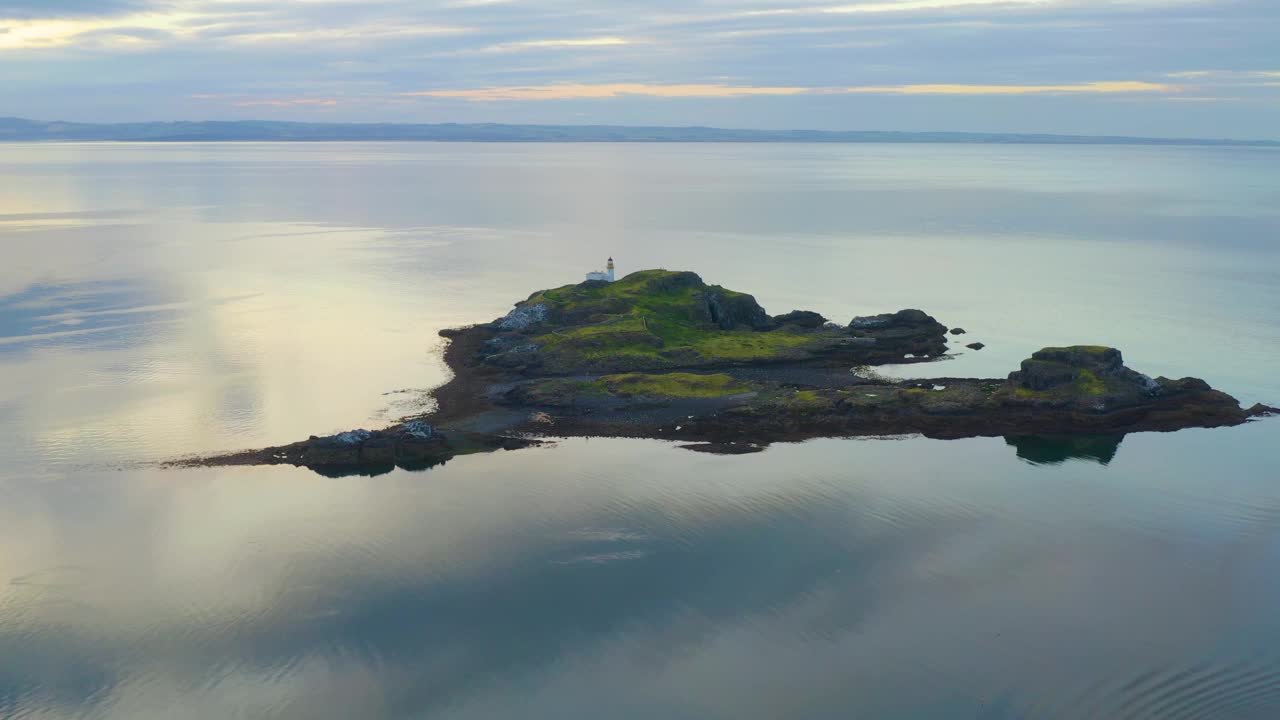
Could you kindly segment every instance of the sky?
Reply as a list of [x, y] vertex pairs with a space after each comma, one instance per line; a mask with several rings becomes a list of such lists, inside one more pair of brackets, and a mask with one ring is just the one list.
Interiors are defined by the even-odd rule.
[[332, 122], [470, 122], [662, 125], [781, 129], [1025, 132], [1280, 139], [1280, 0], [1259, 0], [573, 0], [0, 0], [0, 116], [89, 122], [260, 119]]

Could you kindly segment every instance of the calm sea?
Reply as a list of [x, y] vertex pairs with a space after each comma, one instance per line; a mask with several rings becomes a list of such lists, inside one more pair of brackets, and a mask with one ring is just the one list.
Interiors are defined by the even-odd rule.
[[288, 442], [313, 434], [380, 425], [424, 407], [425, 391], [445, 380], [437, 329], [494, 318], [535, 289], [574, 282], [613, 255], [621, 272], [654, 267], [697, 270], [707, 281], [752, 293], [773, 313], [813, 308], [834, 319], [919, 306], [988, 348], [897, 372], [1000, 377], [1041, 345], [1082, 343], [1120, 346], [1131, 366], [1154, 375], [1198, 375], [1248, 403], [1280, 401], [1280, 151], [1259, 149], [1018, 146], [336, 144], [0, 145], [0, 719], [527, 718], [1276, 719], [1280, 705], [1280, 419], [1236, 428], [1083, 440], [823, 440], [741, 457], [700, 456], [657, 441], [573, 439], [542, 449], [464, 457], [427, 472], [335, 479], [292, 468], [160, 470], [158, 459]]

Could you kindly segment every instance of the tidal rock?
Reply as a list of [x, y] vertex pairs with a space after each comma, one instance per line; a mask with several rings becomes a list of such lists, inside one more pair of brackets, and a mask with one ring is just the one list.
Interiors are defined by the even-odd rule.
[[1206, 382], [1197, 378], [1170, 379], [1162, 377], [1154, 379], [1125, 366], [1120, 352], [1113, 348], [1098, 346], [1073, 346], [1043, 349], [1021, 363], [1021, 369], [1009, 375], [1009, 403], [1036, 406], [1070, 407], [1082, 412], [1097, 413], [1150, 405], [1155, 402], [1179, 399], [1189, 408], [1198, 403], [1216, 407], [1236, 404], [1234, 400], [1223, 394], [1212, 390]]
[[426, 440], [411, 436], [400, 438], [396, 449], [398, 462], [419, 463], [447, 456], [447, 444], [438, 439]]
[[1154, 380], [1160, 394], [1169, 394], [1203, 392], [1211, 390], [1210, 385], [1202, 379], [1198, 378], [1190, 377], [1173, 380], [1165, 377], [1161, 377]]
[[950, 332], [951, 335], [956, 336], [966, 334], [966, 331], [962, 328], [957, 327], [951, 329]]
[[328, 447], [308, 443], [302, 454], [300, 463], [309, 466], [341, 466], [358, 465], [360, 461], [360, 450], [359, 446], [345, 447]]
[[400, 426], [374, 432], [366, 430], [355, 430], [324, 437], [312, 437], [306, 441], [272, 451], [277, 460], [313, 467], [392, 466], [398, 464], [432, 462], [447, 459], [451, 453], [449, 443], [428, 424], [418, 419]]
[[394, 437], [382, 437], [372, 438], [365, 442], [361, 448], [359, 458], [362, 463], [374, 465], [394, 465], [397, 458], [396, 448], [398, 443]]
[[763, 452], [767, 447], [758, 444], [746, 443], [726, 443], [704, 442], [690, 444], [678, 445], [679, 448], [701, 453], [723, 455], [742, 455]]
[[811, 311], [806, 311], [797, 310], [781, 315], [772, 318], [772, 324], [777, 327], [788, 325], [811, 329], [823, 327], [827, 323], [827, 319], [818, 313]]
[[877, 352], [885, 355], [931, 357], [942, 355], [946, 353], [946, 327], [924, 312], [917, 309], [906, 309], [894, 313], [854, 318], [847, 328], [854, 338], [875, 338]]
[[312, 436], [308, 442], [317, 447], [342, 448], [358, 446], [369, 439], [373, 433], [365, 428], [343, 432], [330, 436], [318, 437]]
[[985, 344], [981, 342], [973, 342], [975, 343], [970, 343], [965, 346], [976, 351], [981, 350], [985, 347]]
[[362, 447], [374, 434], [367, 430], [361, 429], [321, 437], [313, 436], [302, 444], [301, 453], [302, 461], [308, 465], [359, 465]]
[[420, 420], [413, 420], [403, 424], [403, 430], [404, 434], [417, 439], [424, 440], [432, 439], [435, 435], [434, 428], [429, 424]]
[[1113, 348], [1097, 346], [1072, 346], [1068, 347], [1046, 348], [1033, 353], [1032, 357], [1022, 361], [1020, 370], [1009, 375], [1010, 381], [1027, 390], [1041, 392], [1062, 388], [1078, 382], [1101, 383], [1100, 376], [1113, 375], [1124, 368], [1121, 352]]

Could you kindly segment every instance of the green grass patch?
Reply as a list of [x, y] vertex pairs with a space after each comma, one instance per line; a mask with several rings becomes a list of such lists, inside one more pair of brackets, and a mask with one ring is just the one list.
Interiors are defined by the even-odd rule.
[[546, 350], [567, 352], [588, 359], [594, 359], [615, 356], [624, 356], [656, 358], [664, 343], [660, 338], [648, 331], [644, 318], [632, 315], [624, 315], [597, 324], [570, 327], [554, 331], [534, 338], [533, 342]]
[[725, 374], [666, 373], [662, 374], [629, 373], [604, 376], [589, 384], [613, 395], [636, 395], [677, 398], [711, 398], [722, 397], [751, 391], [750, 387]]
[[701, 355], [708, 358], [722, 358], [734, 360], [767, 358], [777, 356], [790, 349], [797, 348], [812, 342], [811, 336], [781, 331], [766, 332], [744, 331], [717, 331], [706, 331], [689, 345]]
[[530, 384], [523, 391], [526, 399], [529, 403], [539, 405], [571, 405], [575, 399], [603, 395], [607, 390], [591, 382], [565, 379], [549, 379]]
[[1082, 369], [1077, 374], [1075, 385], [1078, 391], [1088, 395], [1095, 396], [1104, 395], [1107, 391], [1107, 387], [1104, 381], [1091, 371]]
[[835, 398], [826, 396], [815, 390], [807, 389], [805, 390], [797, 390], [786, 393], [776, 398], [777, 405], [788, 412], [810, 414], [826, 412], [835, 408]]

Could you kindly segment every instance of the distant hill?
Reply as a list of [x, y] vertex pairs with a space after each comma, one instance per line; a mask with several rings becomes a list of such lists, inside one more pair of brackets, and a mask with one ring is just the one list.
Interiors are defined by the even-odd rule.
[[483, 142], [717, 142], [904, 143], [1073, 144], [1178, 145], [1280, 147], [1280, 140], [1187, 139], [1068, 135], [940, 132], [834, 131], [798, 130], [753, 130], [700, 127], [650, 127], [590, 125], [425, 124], [310, 123], [263, 121], [214, 121], [99, 124], [0, 118], [0, 142], [84, 141], [189, 142], [244, 141], [460, 141]]

